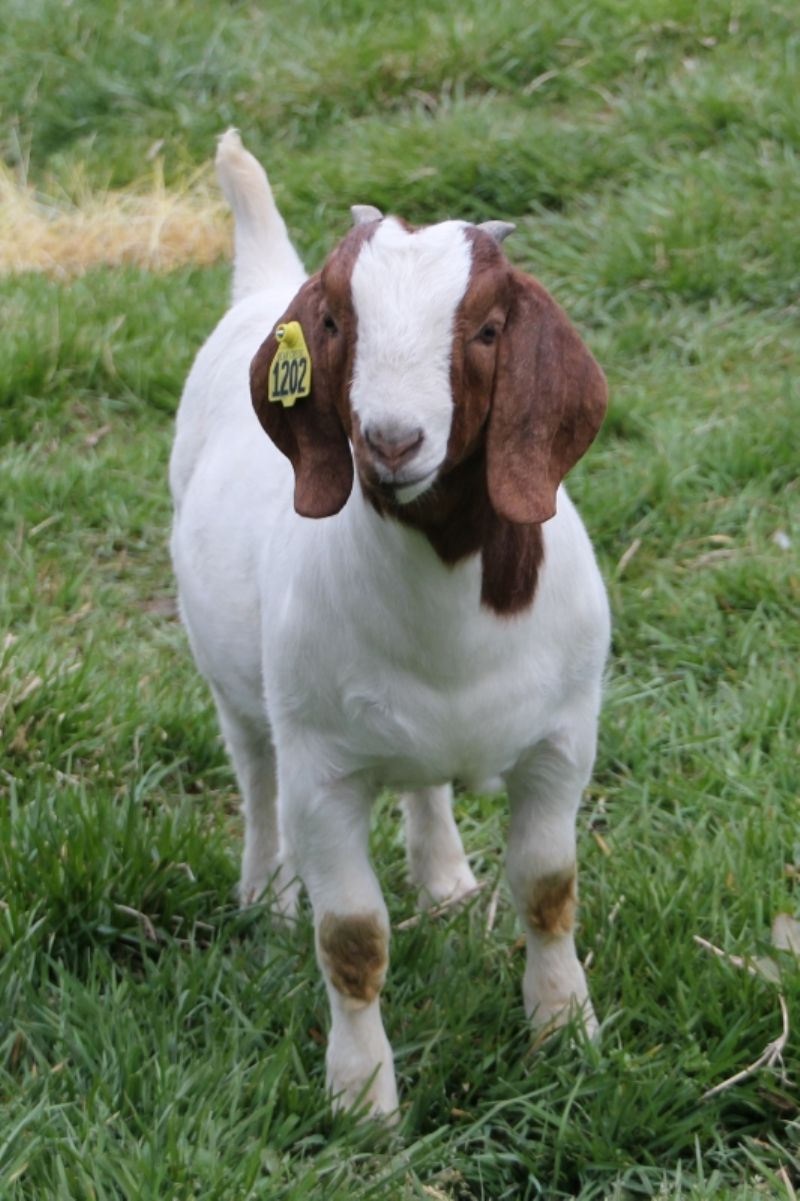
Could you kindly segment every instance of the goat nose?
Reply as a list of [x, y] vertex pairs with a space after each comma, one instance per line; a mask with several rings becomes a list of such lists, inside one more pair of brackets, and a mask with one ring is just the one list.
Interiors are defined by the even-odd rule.
[[372, 427], [364, 430], [364, 437], [374, 457], [392, 470], [396, 470], [408, 463], [416, 454], [424, 441], [424, 431], [419, 428], [409, 431], [390, 432], [379, 428]]

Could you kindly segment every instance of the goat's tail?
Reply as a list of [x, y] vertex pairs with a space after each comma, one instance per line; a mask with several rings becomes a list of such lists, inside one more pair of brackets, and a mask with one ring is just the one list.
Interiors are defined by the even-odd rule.
[[235, 249], [232, 297], [234, 303], [254, 292], [270, 287], [279, 286], [288, 291], [295, 291], [306, 277], [306, 272], [289, 238], [285, 224], [276, 205], [265, 171], [255, 158], [244, 148], [237, 129], [229, 129], [220, 137], [216, 157], [216, 171], [224, 194], [233, 211], [235, 220]]

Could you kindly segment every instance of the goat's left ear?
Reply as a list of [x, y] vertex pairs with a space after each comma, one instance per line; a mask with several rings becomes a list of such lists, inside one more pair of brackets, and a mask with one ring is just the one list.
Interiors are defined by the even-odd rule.
[[514, 523], [543, 523], [556, 513], [556, 491], [562, 479], [588, 448], [601, 425], [607, 406], [606, 378], [564, 313], [540, 284], [517, 270], [512, 270], [513, 300], [501, 339], [487, 437], [487, 486], [492, 507], [499, 515]]

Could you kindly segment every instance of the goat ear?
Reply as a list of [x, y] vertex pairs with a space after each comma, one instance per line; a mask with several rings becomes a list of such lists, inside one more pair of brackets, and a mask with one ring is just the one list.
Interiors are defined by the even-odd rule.
[[513, 297], [506, 327], [501, 336], [494, 389], [487, 434], [487, 486], [492, 507], [501, 516], [514, 523], [541, 523], [555, 515], [556, 493], [561, 480], [593, 442], [607, 408], [607, 389], [604, 375], [562, 310], [539, 283], [516, 270], [512, 271]]
[[279, 345], [273, 330], [261, 345], [251, 363], [250, 380], [252, 402], [261, 425], [281, 452], [290, 459], [295, 473], [294, 506], [299, 515], [315, 518], [331, 516], [344, 506], [352, 490], [353, 466], [348, 440], [337, 406], [343, 389], [343, 373], [332, 365], [330, 344], [321, 336], [322, 304], [320, 277], [316, 275], [304, 284], [276, 326], [297, 320], [302, 328], [311, 358], [311, 392], [288, 408], [268, 400], [268, 381], [270, 368]]

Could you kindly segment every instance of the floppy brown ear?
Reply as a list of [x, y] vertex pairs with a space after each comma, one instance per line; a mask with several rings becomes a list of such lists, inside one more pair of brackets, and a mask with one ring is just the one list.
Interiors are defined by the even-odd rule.
[[273, 330], [261, 345], [251, 363], [250, 380], [252, 402], [261, 425], [281, 452], [290, 459], [295, 473], [294, 508], [302, 516], [320, 518], [333, 515], [343, 507], [352, 491], [353, 465], [347, 435], [336, 407], [344, 386], [343, 371], [334, 361], [330, 343], [323, 335], [322, 295], [320, 278], [317, 274], [304, 284], [276, 326], [292, 321], [300, 322], [311, 357], [311, 392], [288, 408], [267, 399], [269, 370], [279, 345]]
[[492, 507], [501, 516], [515, 523], [542, 523], [556, 512], [556, 491], [562, 479], [593, 442], [607, 408], [607, 389], [604, 375], [562, 310], [539, 283], [515, 269], [512, 273], [513, 301], [498, 349], [498, 361], [487, 435], [487, 484]]

